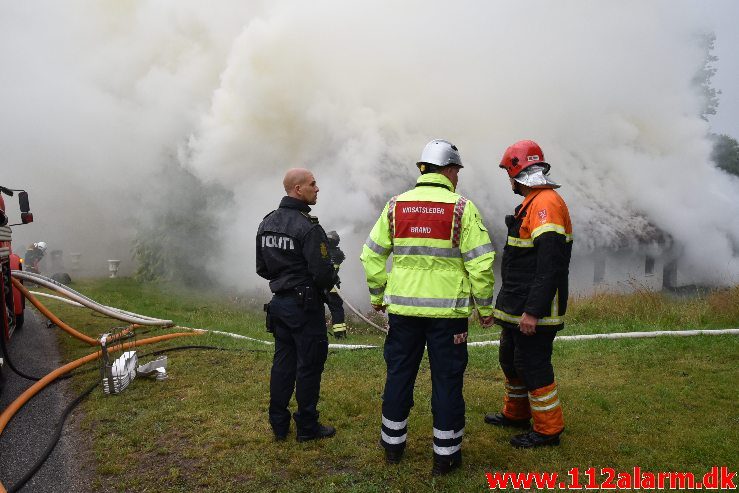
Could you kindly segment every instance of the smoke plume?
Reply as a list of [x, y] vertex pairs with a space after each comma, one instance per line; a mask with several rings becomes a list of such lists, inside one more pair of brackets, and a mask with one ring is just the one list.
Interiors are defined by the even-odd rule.
[[156, 205], [150, 190], [160, 188], [170, 207], [178, 191], [158, 173], [171, 156], [206, 184], [215, 184], [232, 192], [233, 204], [218, 211], [222, 252], [210, 261], [226, 283], [243, 288], [265, 284], [254, 273], [254, 235], [260, 219], [279, 204], [283, 171], [296, 165], [313, 169], [321, 190], [315, 211], [325, 228], [338, 230], [348, 259], [342, 270], [343, 286], [355, 296], [366, 296], [357, 254], [386, 199], [412, 186], [417, 173], [414, 164], [427, 140], [443, 137], [459, 146], [464, 164], [458, 190], [478, 204], [499, 248], [504, 238], [502, 219], [518, 202], [497, 163], [506, 147], [518, 139], [532, 138], [541, 145], [574, 219], [576, 257], [597, 248], [622, 249], [672, 245], [681, 255], [681, 270], [691, 281], [724, 284], [739, 282], [739, 180], [717, 169], [710, 159], [709, 125], [700, 116], [703, 102], [692, 80], [706, 56], [697, 40], [712, 27], [701, 11], [702, 2], [474, 1], [342, 2], [338, 0], [206, 3], [186, 0], [126, 2], [7, 3], [0, 18], [2, 73], [0, 156], [3, 185], [28, 188], [38, 223], [15, 232], [24, 242], [47, 240], [49, 246], [128, 258], [137, 218]]

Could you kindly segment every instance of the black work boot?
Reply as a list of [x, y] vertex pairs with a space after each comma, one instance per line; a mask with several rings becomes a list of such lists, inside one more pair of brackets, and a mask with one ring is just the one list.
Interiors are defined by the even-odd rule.
[[380, 440], [379, 444], [384, 450], [385, 460], [387, 464], [398, 464], [400, 463], [404, 453], [404, 447], [400, 447], [396, 446], [392, 448], [386, 448], [383, 444], [382, 440]]
[[511, 427], [515, 428], [526, 429], [530, 427], [530, 419], [525, 419], [515, 420], [507, 417], [500, 412], [494, 413], [486, 414], [484, 418], [485, 423], [495, 426], [502, 427]]
[[336, 434], [336, 429], [331, 426], [325, 426], [319, 423], [317, 427], [315, 432], [306, 434], [302, 434], [299, 430], [296, 437], [298, 442], [304, 442], [312, 440], [332, 437]]
[[448, 474], [457, 469], [461, 466], [462, 460], [461, 451], [451, 455], [440, 455], [435, 453], [434, 456], [432, 471], [432, 476], [439, 476]]
[[289, 422], [287, 427], [283, 425], [275, 425], [270, 418], [270, 423], [274, 437], [274, 441], [285, 441], [290, 430]]
[[556, 446], [560, 444], [559, 434], [553, 435], [545, 435], [532, 430], [530, 432], [514, 436], [510, 441], [511, 445], [518, 448], [531, 448], [545, 446]]
[[404, 451], [403, 449], [397, 450], [389, 449], [385, 449], [385, 460], [387, 464], [400, 464]]

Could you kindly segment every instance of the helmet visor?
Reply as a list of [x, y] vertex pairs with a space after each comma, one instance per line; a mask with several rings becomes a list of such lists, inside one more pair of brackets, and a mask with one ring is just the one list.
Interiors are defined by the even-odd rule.
[[517, 182], [531, 188], [558, 188], [562, 185], [556, 183], [548, 177], [548, 166], [546, 167], [538, 165], [534, 165], [523, 170], [513, 179]]

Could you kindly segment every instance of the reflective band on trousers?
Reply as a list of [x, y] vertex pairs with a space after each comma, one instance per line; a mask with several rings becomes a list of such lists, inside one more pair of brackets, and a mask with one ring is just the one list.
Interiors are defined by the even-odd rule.
[[386, 427], [393, 430], [401, 430], [407, 426], [407, 419], [399, 422], [390, 420], [384, 416], [382, 416], [382, 424]]
[[393, 255], [420, 255], [441, 257], [448, 258], [459, 258], [461, 255], [459, 248], [430, 247], [426, 246], [396, 246], [393, 249]]
[[381, 437], [384, 442], [393, 445], [401, 444], [406, 442], [407, 434], [403, 434], [402, 436], [398, 437], [393, 437], [388, 435], [384, 432], [381, 432]]
[[467, 262], [481, 256], [491, 252], [494, 252], [494, 248], [492, 244], [488, 243], [489, 244], [482, 245], [462, 254], [464, 261]]
[[451, 455], [461, 450], [461, 445], [457, 445], [449, 447], [441, 447], [434, 445], [433, 448], [434, 452], [438, 455]]
[[553, 397], [557, 395], [557, 389], [554, 389], [553, 391], [543, 396], [537, 397], [536, 397], [532, 395], [529, 397], [531, 401], [538, 402], [543, 402], [547, 401]]
[[532, 405], [530, 406], [532, 411], [536, 411], [540, 412], [549, 410], [559, 406], [560, 402], [561, 401], [557, 400], [555, 402], [549, 405], [545, 406], [536, 406]]
[[528, 398], [528, 393], [514, 393], [517, 391], [526, 390], [525, 386], [512, 385], [508, 383], [505, 384], [506, 395], [510, 398]]
[[374, 242], [369, 236], [364, 244], [371, 250], [379, 255], [383, 255], [390, 251], [390, 248], [385, 248]]
[[454, 439], [462, 437], [464, 434], [464, 428], [457, 432], [454, 432], [454, 430], [440, 430], [433, 427], [433, 434], [435, 438], [440, 439]]
[[[518, 324], [521, 320], [521, 316], [516, 316], [507, 314], [495, 308], [494, 313], [494, 317], [505, 322], [514, 323]], [[537, 325], [559, 325], [563, 323], [563, 319], [558, 317], [544, 317], [537, 320]]]
[[468, 307], [470, 304], [470, 298], [464, 298], [451, 299], [445, 298], [426, 298], [408, 297], [393, 295], [385, 296], [385, 300], [388, 304], [392, 304], [404, 306], [408, 306], [430, 308], [459, 308]]

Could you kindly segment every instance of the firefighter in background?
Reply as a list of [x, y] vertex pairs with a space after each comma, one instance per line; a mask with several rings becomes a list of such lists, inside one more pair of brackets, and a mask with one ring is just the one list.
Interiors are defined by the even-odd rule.
[[[380, 443], [384, 449], [386, 462], [391, 464], [400, 462], [406, 443], [408, 418], [413, 402], [413, 390], [425, 346], [428, 350], [432, 384], [433, 438], [433, 475], [446, 474], [459, 467], [462, 459], [461, 448], [465, 424], [465, 404], [463, 396], [463, 378], [468, 359], [467, 346], [468, 319], [475, 306], [485, 325], [492, 323], [494, 249], [477, 207], [469, 200], [455, 192], [459, 171], [463, 167], [458, 149], [447, 140], [432, 140], [424, 149], [417, 165], [421, 173], [415, 188], [390, 199], [370, 233], [360, 257], [365, 271], [372, 305], [375, 310], [389, 312], [389, 330], [384, 347], [387, 375], [383, 394], [381, 436]], [[392, 252], [393, 256], [391, 274], [386, 273], [386, 261]]]
[[276, 441], [285, 440], [290, 427], [289, 403], [294, 389], [298, 408], [293, 416], [297, 429], [296, 437], [299, 442], [333, 436], [336, 431], [334, 427], [321, 425], [317, 405], [319, 398], [321, 378], [328, 352], [328, 341], [322, 293], [335, 285], [336, 272], [329, 259], [326, 235], [317, 218], [309, 214], [311, 205], [316, 203], [319, 189], [312, 173], [305, 169], [291, 169], [286, 173], [283, 182], [286, 193], [277, 209], [266, 216], [259, 226], [256, 238], [256, 272], [262, 277], [267, 279], [274, 298], [264, 307], [267, 314], [267, 330], [273, 333], [275, 340], [275, 351], [271, 370], [269, 419]]
[[41, 240], [40, 242], [36, 242], [29, 246], [26, 251], [24, 257], [24, 270], [34, 273], [40, 273], [40, 268], [39, 266], [40, 262], [44, 256], [47, 249], [47, 244]]
[[555, 189], [560, 186], [547, 177], [551, 166], [546, 163], [541, 149], [534, 141], [524, 140], [512, 145], [507, 149], [500, 164], [508, 173], [513, 192], [525, 198], [513, 214], [506, 217], [508, 237], [504, 250], [501, 271], [502, 285], [496, 301], [495, 322], [502, 327], [500, 340], [499, 361], [506, 378], [504, 402], [502, 412], [485, 415], [485, 422], [494, 426], [528, 428], [533, 417], [533, 430], [514, 436], [510, 442], [514, 447], [526, 448], [559, 444], [564, 422], [551, 360], [553, 341], [556, 333], [564, 327], [563, 321], [568, 297], [568, 272], [572, 246], [572, 227], [567, 206]]
[[346, 259], [345, 255], [339, 247], [340, 238], [337, 232], [333, 230], [327, 233], [329, 257], [337, 273], [337, 280], [336, 284], [327, 295], [327, 303], [331, 316], [331, 321], [332, 325], [330, 332], [335, 338], [346, 338], [347, 332], [343, 302], [337, 291], [340, 286], [340, 282], [338, 275], [341, 263]]

